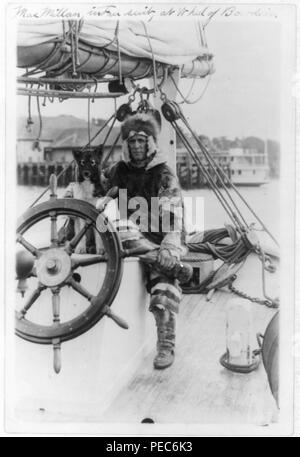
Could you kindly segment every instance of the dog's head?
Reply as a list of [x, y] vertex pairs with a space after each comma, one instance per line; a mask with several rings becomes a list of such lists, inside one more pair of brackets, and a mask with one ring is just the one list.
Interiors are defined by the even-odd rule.
[[98, 147], [93, 149], [77, 150], [72, 151], [77, 167], [77, 178], [78, 182], [82, 182], [86, 180], [91, 182], [91, 183], [95, 184], [95, 190], [97, 194], [100, 192], [102, 193], [102, 188], [100, 180], [101, 170], [101, 161], [103, 153], [102, 145]]
[[82, 151], [80, 150], [73, 150], [72, 153], [77, 165], [77, 178], [80, 183], [85, 180], [89, 180], [94, 183], [99, 182], [101, 160], [102, 156], [102, 148], [100, 147], [95, 149], [86, 149]]

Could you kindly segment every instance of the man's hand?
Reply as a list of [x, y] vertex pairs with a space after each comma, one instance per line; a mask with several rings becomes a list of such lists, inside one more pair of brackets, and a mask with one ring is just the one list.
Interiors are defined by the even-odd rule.
[[159, 264], [162, 268], [171, 269], [174, 267], [177, 261], [177, 259], [176, 257], [171, 255], [168, 249], [163, 249], [159, 251], [159, 252], [157, 260]]
[[100, 213], [104, 211], [106, 207], [106, 205], [105, 198], [100, 198], [96, 203], [96, 208]]
[[117, 197], [118, 191], [119, 190], [117, 186], [115, 186], [108, 190], [108, 191], [106, 195], [98, 200], [96, 203], [96, 208], [97, 208], [99, 212], [103, 212], [110, 201]]

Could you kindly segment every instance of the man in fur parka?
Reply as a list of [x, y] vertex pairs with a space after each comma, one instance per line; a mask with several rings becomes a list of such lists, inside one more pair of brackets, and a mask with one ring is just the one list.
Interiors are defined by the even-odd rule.
[[[119, 210], [122, 214], [121, 191], [125, 189], [127, 201], [126, 215], [129, 220], [135, 217], [134, 221], [137, 225], [136, 214], [139, 207], [139, 229], [148, 241], [152, 243], [157, 252], [157, 267], [148, 268], [147, 275], [148, 282], [147, 286], [151, 296], [149, 309], [154, 315], [157, 327], [157, 353], [154, 360], [154, 367], [159, 370], [170, 366], [174, 360], [175, 334], [175, 318], [178, 311], [181, 298], [181, 290], [176, 275], [172, 276], [172, 272], [182, 255], [186, 250], [184, 245], [183, 208], [181, 193], [177, 180], [173, 172], [166, 163], [166, 158], [158, 147], [159, 126], [153, 116], [147, 113], [137, 113], [126, 119], [121, 127], [123, 143], [123, 160], [114, 165], [104, 175], [106, 182], [107, 190], [115, 186], [119, 189]], [[101, 200], [97, 206], [101, 211]], [[137, 202], [137, 206], [131, 203]]]

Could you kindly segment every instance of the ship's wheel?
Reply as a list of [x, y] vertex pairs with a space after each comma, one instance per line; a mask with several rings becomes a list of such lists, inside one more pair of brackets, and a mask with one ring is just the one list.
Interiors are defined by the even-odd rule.
[[[52, 344], [54, 348], [54, 367], [57, 373], [60, 369], [60, 343], [77, 337], [91, 328], [105, 315], [111, 318], [122, 327], [128, 328], [126, 323], [109, 309], [118, 291], [122, 275], [122, 268], [121, 243], [118, 235], [104, 214], [99, 214], [95, 207], [84, 201], [73, 199], [57, 199], [54, 192], [50, 200], [28, 209], [18, 220], [17, 231], [17, 241], [24, 249], [17, 253], [17, 275], [19, 291], [24, 295], [26, 288], [25, 282], [29, 281], [33, 284], [31, 292], [23, 297], [15, 313], [15, 331], [18, 336], [28, 341], [43, 344]], [[91, 228], [101, 240], [101, 253], [91, 255], [78, 253], [78, 247], [87, 233]], [[81, 221], [81, 229], [75, 233], [72, 238], [61, 243], [58, 235], [60, 222], [69, 218], [75, 218]], [[66, 290], [73, 293], [85, 306], [81, 305], [77, 307], [78, 315], [74, 314], [74, 308], [69, 315], [65, 308], [68, 304], [63, 298]], [[34, 317], [30, 317], [33, 308], [37, 308], [38, 314], [46, 313], [46, 304], [49, 300], [51, 322], [44, 324]], [[44, 238], [42, 246], [38, 239], [42, 231]], [[95, 269], [97, 263], [102, 269], [99, 275]], [[90, 290], [84, 283], [84, 278], [94, 291]], [[102, 277], [99, 286], [97, 275]], [[49, 239], [45, 248], [45, 237]], [[91, 272], [97, 276], [91, 278]], [[65, 318], [61, 319], [61, 311]]]

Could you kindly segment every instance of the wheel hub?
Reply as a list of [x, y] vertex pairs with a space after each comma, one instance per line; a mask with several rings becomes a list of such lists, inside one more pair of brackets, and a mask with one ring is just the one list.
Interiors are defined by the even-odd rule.
[[67, 279], [71, 272], [71, 260], [68, 254], [64, 250], [57, 248], [51, 248], [43, 253], [41, 257], [38, 259], [36, 268], [38, 280], [44, 285], [48, 287], [54, 287], [62, 284]]

